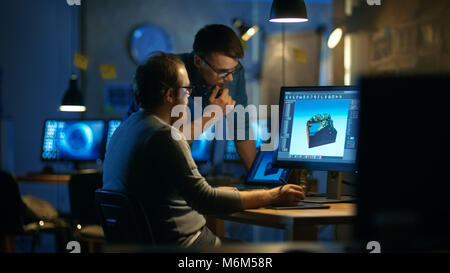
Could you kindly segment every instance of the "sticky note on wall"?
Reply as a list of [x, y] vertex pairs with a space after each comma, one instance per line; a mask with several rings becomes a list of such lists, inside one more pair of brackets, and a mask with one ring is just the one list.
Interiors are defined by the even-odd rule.
[[73, 65], [83, 70], [87, 70], [89, 59], [88, 61], [88, 57], [79, 53], [76, 53], [74, 56]]
[[100, 69], [101, 73], [103, 79], [113, 79], [117, 78], [117, 74], [115, 69], [115, 65], [113, 64], [102, 64], [104, 65], [100, 65]]
[[307, 52], [304, 50], [294, 48], [293, 51], [293, 57], [296, 62], [298, 62], [306, 64], [307, 62]]

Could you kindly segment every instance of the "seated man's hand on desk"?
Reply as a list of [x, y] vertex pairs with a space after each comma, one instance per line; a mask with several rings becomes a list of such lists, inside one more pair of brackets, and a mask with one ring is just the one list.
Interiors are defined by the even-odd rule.
[[243, 209], [259, 208], [271, 205], [295, 205], [302, 201], [305, 197], [305, 195], [302, 187], [298, 185], [291, 184], [287, 184], [282, 186], [267, 190], [240, 191], [240, 195]]

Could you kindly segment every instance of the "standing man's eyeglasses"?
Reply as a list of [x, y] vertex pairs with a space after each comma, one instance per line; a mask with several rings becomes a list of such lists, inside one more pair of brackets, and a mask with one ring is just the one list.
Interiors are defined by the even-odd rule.
[[227, 77], [231, 74], [235, 75], [238, 72], [242, 69], [242, 66], [240, 62], [230, 71], [226, 71], [217, 69], [212, 66], [206, 59], [207, 58], [202, 58], [202, 59], [217, 75], [218, 79], [222, 79]]

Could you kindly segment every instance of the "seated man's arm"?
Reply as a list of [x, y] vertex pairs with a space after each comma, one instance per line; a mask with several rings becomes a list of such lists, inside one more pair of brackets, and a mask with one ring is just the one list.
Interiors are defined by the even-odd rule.
[[258, 208], [270, 205], [293, 205], [298, 203], [302, 201], [305, 197], [302, 187], [297, 185], [287, 184], [279, 187], [267, 190], [241, 191], [239, 192], [241, 197], [242, 207], [244, 209]]
[[226, 213], [238, 211], [243, 209], [256, 208], [274, 204], [284, 204], [288, 205], [295, 204], [304, 199], [304, 195], [302, 187], [290, 184], [268, 190], [240, 191], [221, 189], [216, 189], [210, 186], [198, 171], [197, 167], [190, 153], [189, 146], [185, 140], [181, 140], [177, 141], [172, 138], [170, 130], [156, 132], [152, 138], [153, 144], [151, 150], [161, 151], [161, 156], [158, 164], [161, 164], [161, 168], [167, 170], [168, 179], [173, 185], [179, 193], [188, 203], [194, 209], [202, 213]]
[[[305, 197], [304, 191], [303, 187], [296, 185], [289, 184], [268, 190], [239, 191], [240, 195], [243, 209], [249, 209], [263, 207], [265, 206], [278, 204], [283, 205], [294, 205], [302, 201]], [[217, 189], [229, 190], [234, 191], [238, 191], [235, 187], [217, 187]]]

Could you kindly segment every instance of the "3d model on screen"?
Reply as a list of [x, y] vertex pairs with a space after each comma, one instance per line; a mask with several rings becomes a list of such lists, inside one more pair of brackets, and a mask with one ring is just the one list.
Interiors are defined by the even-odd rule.
[[330, 114], [324, 113], [326, 114], [318, 114], [313, 117], [307, 121], [307, 133], [308, 147], [311, 148], [336, 142], [337, 131], [333, 125], [333, 121], [331, 118]]

